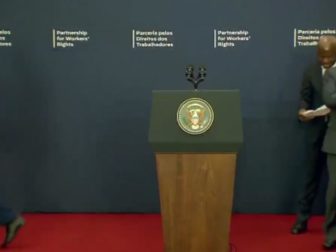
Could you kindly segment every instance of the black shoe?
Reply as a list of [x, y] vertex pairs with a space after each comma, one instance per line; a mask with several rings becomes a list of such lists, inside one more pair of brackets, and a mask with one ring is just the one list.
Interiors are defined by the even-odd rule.
[[332, 250], [336, 249], [336, 241], [326, 241], [323, 245], [323, 249], [326, 250]]
[[294, 224], [291, 230], [291, 233], [295, 235], [305, 233], [307, 230], [307, 222], [298, 222]]
[[1, 247], [5, 248], [9, 244], [13, 241], [17, 234], [20, 229], [25, 223], [24, 219], [20, 216], [18, 216], [12, 221], [6, 225], [6, 235], [3, 243]]

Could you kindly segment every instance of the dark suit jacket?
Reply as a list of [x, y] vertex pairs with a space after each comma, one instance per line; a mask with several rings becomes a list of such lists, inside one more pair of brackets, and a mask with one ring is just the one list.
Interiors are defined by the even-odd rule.
[[[300, 93], [300, 109], [316, 109], [324, 104], [322, 97], [322, 70], [320, 65], [317, 61], [316, 63], [310, 66], [305, 70], [302, 82]], [[318, 117], [305, 124], [306, 124], [308, 128], [308, 137], [309, 137], [308, 141], [317, 147], [321, 148], [326, 129], [326, 122], [325, 117]]]
[[326, 153], [336, 154], [336, 68], [332, 68], [328, 70], [324, 76], [323, 81], [323, 87], [322, 91], [323, 95], [323, 99], [325, 103], [331, 110], [330, 118], [329, 120], [327, 132], [324, 140], [323, 149]]

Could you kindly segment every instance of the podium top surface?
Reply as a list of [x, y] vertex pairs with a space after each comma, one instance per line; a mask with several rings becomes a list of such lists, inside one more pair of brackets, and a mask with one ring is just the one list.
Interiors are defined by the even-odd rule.
[[[154, 90], [152, 98], [152, 107], [149, 134], [149, 141], [155, 152], [181, 152], [198, 153], [227, 152], [237, 152], [243, 141], [243, 136], [240, 103], [240, 90], [166, 90], [158, 91]], [[183, 102], [191, 98], [199, 98], [207, 102], [211, 107], [213, 111], [213, 122], [208, 131], [198, 135], [191, 135], [186, 132], [179, 126], [177, 113], [180, 106]]]

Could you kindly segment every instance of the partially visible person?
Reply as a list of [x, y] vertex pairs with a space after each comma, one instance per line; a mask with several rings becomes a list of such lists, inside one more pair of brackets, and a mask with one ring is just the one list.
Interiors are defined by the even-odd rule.
[[0, 206], [0, 225], [5, 227], [6, 231], [5, 237], [3, 242], [1, 246], [3, 248], [7, 247], [14, 239], [16, 236], [19, 230], [25, 223], [25, 222], [22, 216], [17, 214], [11, 209], [8, 208], [1, 205]]
[[[328, 37], [321, 37], [318, 43], [317, 50], [317, 55], [318, 61], [314, 64], [308, 67], [304, 74], [300, 92], [300, 107], [298, 112], [298, 116], [300, 121], [307, 124], [307, 134], [306, 145], [308, 161], [305, 170], [303, 191], [298, 201], [298, 209], [296, 222], [294, 224], [291, 229], [291, 234], [300, 234], [306, 232], [308, 227], [308, 222], [311, 215], [313, 203], [317, 195], [322, 173], [326, 166], [326, 154], [321, 150], [326, 130], [327, 125], [325, 116], [315, 116], [315, 114], [309, 112], [321, 107], [325, 104], [322, 98], [322, 79], [327, 69], [335, 66], [336, 59], [333, 53], [330, 49], [330, 45], [333, 41]], [[324, 114], [328, 114], [330, 110], [327, 108]]]
[[[336, 66], [328, 69], [323, 79], [322, 94], [323, 100], [326, 106], [331, 109], [330, 117], [329, 121], [326, 135], [323, 144], [323, 151], [327, 153], [327, 161], [328, 173], [329, 177], [328, 184], [326, 202], [326, 214], [325, 229], [326, 237], [325, 241], [323, 245], [324, 249], [329, 250], [336, 249]], [[336, 60], [336, 37], [330, 36], [323, 39], [330, 41], [329, 48], [331, 53], [330, 60], [331, 62]]]

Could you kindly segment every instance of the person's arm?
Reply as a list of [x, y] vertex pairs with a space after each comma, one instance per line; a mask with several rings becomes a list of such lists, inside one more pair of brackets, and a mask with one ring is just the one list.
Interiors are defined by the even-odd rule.
[[332, 109], [336, 109], [336, 68], [332, 68], [332, 69], [327, 70], [325, 74], [323, 79], [322, 96], [324, 102], [326, 106]]
[[305, 112], [310, 109], [311, 109], [311, 107], [313, 96], [313, 92], [314, 92], [312, 87], [310, 74], [308, 69], [308, 71], [305, 72], [303, 78], [301, 85], [300, 94], [300, 101], [298, 115], [299, 120], [303, 121], [304, 122], [309, 121], [315, 117], [308, 116], [305, 116], [304, 113]]

